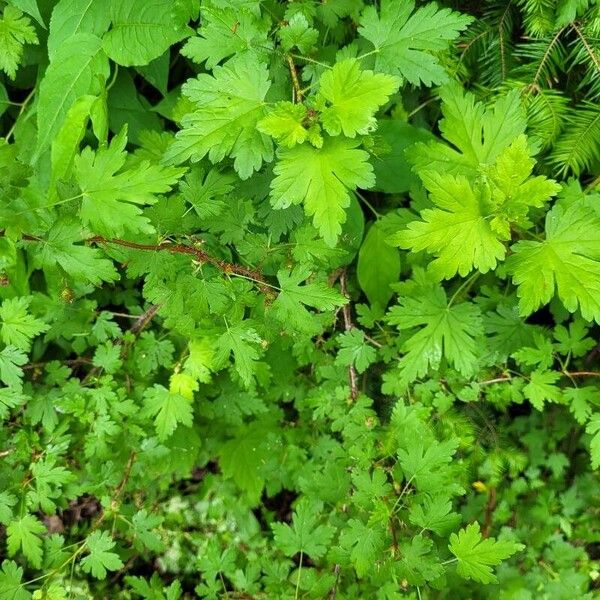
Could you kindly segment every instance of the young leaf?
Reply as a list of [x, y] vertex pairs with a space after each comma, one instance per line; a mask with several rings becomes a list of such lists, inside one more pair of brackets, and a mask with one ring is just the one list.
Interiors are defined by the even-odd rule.
[[321, 77], [317, 103], [324, 106], [321, 112], [320, 119], [326, 131], [333, 136], [343, 134], [348, 137], [354, 137], [358, 134], [367, 134], [376, 128], [376, 121], [374, 115], [380, 106], [386, 103], [389, 97], [399, 87], [400, 81], [397, 77], [384, 74], [377, 74], [367, 70], [361, 70], [359, 61], [355, 59], [348, 59], [335, 64], [332, 69], [326, 71]]
[[314, 148], [306, 144], [278, 151], [278, 161], [274, 169], [275, 176], [271, 185], [271, 200], [273, 207], [277, 209], [286, 208], [292, 204], [303, 204], [307, 215], [313, 217], [313, 222], [328, 245], [334, 246], [342, 230], [341, 225], [346, 219], [345, 209], [350, 205], [349, 192], [359, 187], [367, 188], [375, 184], [371, 165], [367, 162], [369, 154], [358, 148], [359, 141], [337, 137], [326, 139], [322, 148]]
[[273, 109], [271, 109], [267, 115], [256, 124], [259, 131], [272, 137], [282, 145], [286, 147], [291, 148], [297, 144], [301, 144], [309, 138], [310, 133], [304, 124], [307, 116], [307, 108], [302, 104], [295, 104], [285, 101], [277, 103]]
[[457, 572], [461, 577], [484, 583], [496, 583], [497, 579], [494, 574], [491, 567], [498, 565], [501, 561], [511, 556], [524, 548], [524, 545], [510, 541], [497, 541], [493, 538], [484, 539], [481, 534], [479, 524], [475, 522], [460, 530], [458, 534], [451, 534], [449, 548], [458, 561]]
[[406, 229], [399, 232], [390, 238], [390, 242], [415, 252], [425, 250], [435, 255], [435, 259], [429, 263], [429, 270], [439, 279], [448, 279], [458, 274], [465, 277], [474, 267], [484, 274], [495, 268], [498, 260], [504, 260], [506, 249], [499, 235], [493, 231], [489, 217], [489, 192], [486, 187], [479, 186], [473, 187], [466, 177], [427, 171], [421, 174], [435, 208], [424, 209], [420, 214], [422, 220], [409, 223]]

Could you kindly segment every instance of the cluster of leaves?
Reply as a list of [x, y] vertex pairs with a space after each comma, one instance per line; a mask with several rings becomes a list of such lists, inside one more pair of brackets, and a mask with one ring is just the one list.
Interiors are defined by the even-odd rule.
[[600, 423], [600, 182], [599, 43], [600, 4], [594, 0], [533, 0], [470, 2], [314, 0], [0, 0], [0, 598], [11, 600], [232, 598], [287, 599], [595, 598], [599, 586]]

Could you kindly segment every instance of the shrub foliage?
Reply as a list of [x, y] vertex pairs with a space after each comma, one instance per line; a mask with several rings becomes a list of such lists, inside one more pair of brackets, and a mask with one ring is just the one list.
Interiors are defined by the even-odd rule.
[[0, 598], [10, 600], [234, 598], [241, 599], [592, 599], [599, 589], [600, 358], [600, 3], [595, 0], [375, 1], [365, 0], [0, 0]]

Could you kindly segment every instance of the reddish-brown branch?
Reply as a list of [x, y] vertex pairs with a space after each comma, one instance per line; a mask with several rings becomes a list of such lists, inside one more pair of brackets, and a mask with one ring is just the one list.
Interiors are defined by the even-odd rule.
[[485, 510], [484, 525], [482, 531], [482, 536], [485, 538], [489, 537], [490, 531], [492, 526], [493, 514], [496, 507], [497, 501], [496, 488], [491, 486], [488, 490], [488, 498], [486, 504]]
[[[225, 274], [242, 276], [254, 281], [260, 286], [262, 292], [269, 295], [274, 294], [261, 272], [253, 269], [217, 258], [195, 246], [189, 246], [184, 244], [165, 241], [158, 244], [143, 244], [117, 238], [107, 238], [100, 236], [94, 236], [81, 241], [88, 244], [103, 245], [114, 245], [141, 251], [163, 251], [175, 254], [182, 254], [190, 256], [199, 262], [209, 264], [217, 268]], [[42, 242], [43, 238], [28, 234], [23, 234], [22, 239], [27, 241]], [[4, 235], [4, 230], [0, 230], [0, 236]]]
[[235, 274], [244, 276], [256, 281], [258, 284], [267, 285], [261, 273], [249, 268], [219, 259], [198, 248], [179, 243], [172, 243], [167, 241], [156, 244], [142, 244], [126, 240], [113, 238], [109, 239], [99, 236], [95, 236], [84, 240], [87, 243], [101, 245], [116, 245], [132, 249], [144, 251], [164, 251], [175, 254], [184, 254], [194, 257], [197, 261], [210, 264], [214, 266], [226, 274]]

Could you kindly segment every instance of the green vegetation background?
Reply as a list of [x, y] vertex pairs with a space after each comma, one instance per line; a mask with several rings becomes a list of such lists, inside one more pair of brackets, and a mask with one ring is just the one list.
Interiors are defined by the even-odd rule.
[[595, 0], [376, 1], [348, 0], [0, 0], [0, 599], [9, 600], [236, 598], [241, 599], [411, 599], [592, 600], [600, 588], [600, 343], [600, 3]]

